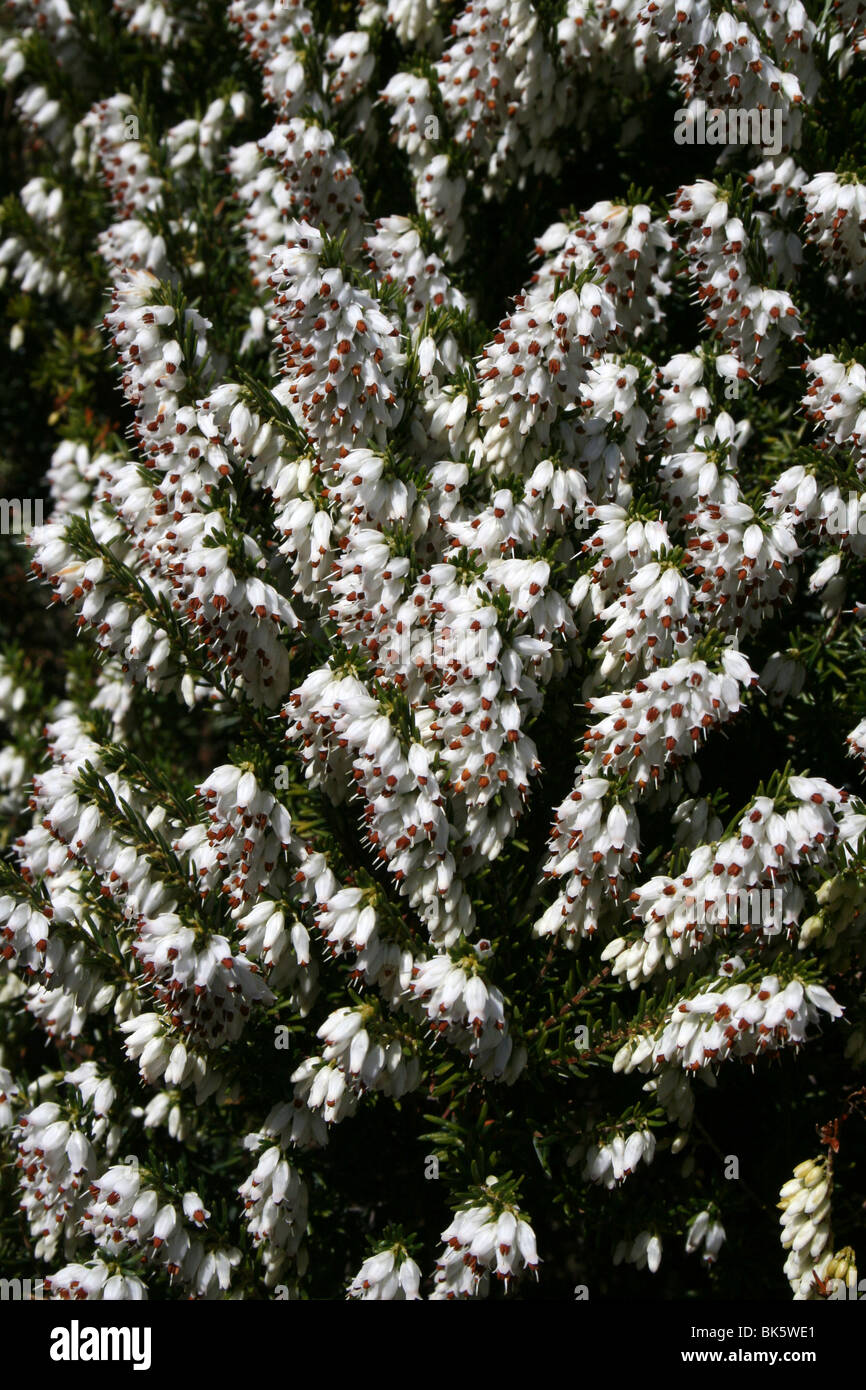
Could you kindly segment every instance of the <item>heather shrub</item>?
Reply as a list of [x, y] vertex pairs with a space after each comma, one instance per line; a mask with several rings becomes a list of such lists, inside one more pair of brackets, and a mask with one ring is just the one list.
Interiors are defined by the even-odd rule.
[[863, 1202], [866, 993], [863, 982], [866, 539], [866, 99], [862, 5], [649, 0], [615, 9], [581, 0], [337, 0], [6, 0], [0, 22], [7, 123], [0, 248], [7, 368], [0, 383], [3, 595], [0, 617], [0, 1199], [0, 1275], [42, 1278], [59, 1299], [829, 1298], [858, 1287], [855, 1247]]

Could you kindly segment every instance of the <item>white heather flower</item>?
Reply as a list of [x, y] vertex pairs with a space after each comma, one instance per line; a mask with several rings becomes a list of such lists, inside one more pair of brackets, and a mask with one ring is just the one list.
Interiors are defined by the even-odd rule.
[[[688, 227], [685, 251], [690, 260], [707, 326], [740, 365], [746, 375], [754, 374], [763, 381], [772, 380], [779, 372], [778, 354], [785, 338], [802, 341], [803, 333], [797, 309], [788, 292], [754, 284], [749, 273], [746, 257], [751, 241], [740, 218], [729, 216], [729, 206], [723, 191], [714, 184], [703, 181], [680, 189], [671, 216]], [[754, 35], [744, 25], [743, 30], [756, 52], [760, 51]], [[756, 66], [760, 71], [766, 61], [757, 57]]]
[[[343, 1008], [333, 1013], [318, 1030], [317, 1036], [326, 1043], [321, 1059], [329, 1066], [336, 1063], [352, 1090], [359, 1096], [370, 1089], [398, 1098], [414, 1089], [420, 1078], [419, 1060], [398, 1036], [393, 1036], [388, 1025], [376, 1020], [373, 1006], [363, 1005], [357, 1009]], [[311, 1108], [317, 1108], [318, 1081], [327, 1072], [324, 1067], [317, 1075], [307, 1101]], [[339, 1114], [329, 1115], [326, 1110], [325, 1118], [329, 1120], [339, 1118]]]
[[[423, 321], [425, 309], [429, 306], [433, 309], [452, 308], [459, 311], [466, 307], [466, 301], [461, 292], [452, 286], [441, 258], [433, 252], [425, 253], [419, 232], [408, 218], [393, 216], [377, 220], [374, 232], [367, 236], [364, 246], [370, 257], [371, 268], [385, 284], [396, 284], [405, 291], [407, 316], [413, 325]], [[450, 364], [451, 371], [456, 364], [455, 357]], [[423, 375], [429, 375], [429, 369]]]
[[45, 1277], [45, 1288], [50, 1299], [60, 1301], [83, 1300], [140, 1301], [147, 1299], [147, 1285], [133, 1274], [110, 1274], [108, 1265], [97, 1258], [86, 1264], [72, 1263]]
[[286, 1259], [298, 1256], [306, 1229], [308, 1196], [307, 1187], [297, 1172], [283, 1156], [279, 1146], [272, 1146], [261, 1154], [253, 1171], [238, 1190], [243, 1203], [243, 1217], [254, 1245], [260, 1252], [268, 1273], [268, 1284], [274, 1283]]
[[694, 752], [710, 728], [733, 717], [741, 708], [741, 691], [757, 682], [757, 676], [741, 653], [729, 647], [722, 652], [717, 671], [703, 661], [681, 658], [670, 665], [657, 668], [631, 688], [615, 694], [590, 698], [588, 703], [592, 712], [602, 716], [588, 731], [584, 739], [585, 775], [610, 777], [624, 771], [640, 792], [659, 779], [666, 764], [676, 767]]
[[634, 1130], [629, 1135], [616, 1134], [601, 1144], [594, 1144], [587, 1152], [584, 1173], [585, 1177], [610, 1189], [623, 1182], [636, 1168], [641, 1161], [647, 1164], [652, 1163], [656, 1145], [655, 1135], [649, 1130]]
[[35, 1252], [38, 1258], [53, 1259], [61, 1243], [70, 1238], [81, 1215], [89, 1177], [96, 1165], [96, 1156], [92, 1145], [86, 1135], [74, 1127], [74, 1123], [61, 1105], [53, 1101], [44, 1101], [28, 1111], [21, 1110], [13, 1136], [17, 1149], [16, 1166], [20, 1191], [20, 1207], [33, 1235]]
[[[510, 471], [518, 457], [537, 462], [538, 450], [548, 442], [555, 417], [585, 388], [593, 355], [607, 346], [618, 330], [610, 303], [597, 283], [586, 283], [579, 289], [550, 287], [545, 283], [516, 298], [513, 312], [501, 322], [495, 338], [485, 348], [479, 367], [482, 385], [479, 405], [484, 456], [488, 465], [502, 472]], [[532, 437], [534, 447], [527, 450], [528, 437]]]
[[212, 1213], [206, 1210], [197, 1193], [193, 1192], [188, 1192], [184, 1194], [182, 1205], [185, 1217], [199, 1227], [203, 1227]]
[[594, 264], [604, 278], [604, 288], [615, 304], [618, 322], [639, 337], [648, 322], [663, 317], [659, 301], [671, 291], [664, 277], [668, 264], [667, 254], [671, 247], [671, 238], [662, 224], [652, 217], [649, 207], [643, 204], [632, 206], [602, 200], [582, 214], [576, 225], [554, 224], [538, 240], [536, 252], [543, 261], [533, 277], [534, 282], [565, 279], [573, 269], [579, 272]]
[[781, 1240], [783, 1248], [789, 1252], [784, 1267], [796, 1299], [808, 1296], [814, 1273], [831, 1240], [830, 1214], [831, 1210], [832, 1175], [829, 1163], [823, 1159], [804, 1161], [795, 1167], [793, 1176], [781, 1189], [779, 1206], [782, 1211], [782, 1225]]
[[502, 993], [480, 973], [480, 962], [476, 953], [469, 952], [458, 964], [445, 954], [434, 956], [415, 966], [410, 987], [411, 994], [419, 1000], [430, 1022], [433, 1038], [444, 1037], [465, 1052], [484, 1074], [512, 1079], [521, 1068], [523, 1059], [517, 1053], [511, 1067], [513, 1043], [510, 1037]]
[[594, 936], [605, 905], [619, 903], [625, 877], [633, 872], [639, 860], [639, 826], [634, 806], [611, 798], [609, 784], [604, 777], [591, 778], [580, 775], [571, 793], [558, 809], [549, 844], [549, 856], [544, 869], [545, 876], [564, 883], [555, 900], [535, 924], [534, 931], [539, 937], [556, 933], [569, 945], [582, 936]]
[[398, 398], [398, 374], [403, 363], [398, 324], [383, 311], [369, 293], [346, 281], [340, 268], [323, 261], [324, 249], [321, 233], [304, 221], [288, 223], [286, 243], [272, 254], [269, 282], [281, 294], [277, 316], [284, 352], [285, 384], [280, 388], [298, 423], [324, 451], [335, 451], [372, 437], [384, 442], [386, 430], [399, 422], [403, 407]]
[[708, 1210], [702, 1210], [690, 1223], [687, 1234], [685, 1248], [687, 1254], [702, 1250], [702, 1260], [709, 1265], [715, 1263], [722, 1245], [726, 1238], [726, 1232], [720, 1221]]
[[638, 1270], [649, 1268], [651, 1273], [656, 1273], [661, 1263], [662, 1251], [662, 1242], [660, 1237], [649, 1230], [644, 1230], [631, 1242], [626, 1241], [620, 1242], [614, 1253], [614, 1264], [619, 1264], [622, 1260], [635, 1265]]
[[502, 1205], [497, 1199], [495, 1178], [488, 1178], [484, 1193], [492, 1195], [492, 1201], [469, 1206], [459, 1211], [442, 1235], [445, 1248], [437, 1263], [433, 1292], [430, 1297], [435, 1301], [486, 1297], [491, 1273], [507, 1287], [527, 1271], [536, 1272], [539, 1262], [533, 1229], [513, 1204]]
[[859, 228], [866, 216], [866, 187], [850, 176], [838, 177], [834, 172], [821, 172], [807, 182], [801, 191], [805, 204], [804, 220], [808, 241], [815, 243], [833, 273], [833, 280], [852, 292], [866, 281], [866, 259]]
[[866, 369], [858, 362], [844, 364], [829, 352], [805, 361], [809, 385], [802, 402], [805, 416], [820, 428], [819, 438], [853, 450], [859, 471], [863, 469], [866, 449]]
[[20, 1096], [20, 1091], [11, 1074], [5, 1067], [0, 1067], [0, 1128], [9, 1129], [13, 1123], [15, 1115], [15, 1106]]
[[658, 875], [632, 892], [633, 916], [643, 925], [642, 941], [605, 947], [607, 953], [616, 952], [613, 975], [625, 975], [633, 986], [663, 968], [672, 969], [675, 960], [705, 949], [719, 935], [738, 929], [741, 933], [772, 936], [794, 927], [805, 901], [798, 880], [810, 865], [823, 863], [836, 852], [848, 794], [812, 779], [791, 777], [787, 788], [799, 804], [790, 810], [778, 810], [772, 797], [757, 797], [742, 818], [735, 834], [714, 844], [700, 843], [690, 856], [682, 874], [677, 879]]
[[743, 970], [743, 961], [735, 956], [722, 964], [720, 975], [694, 996], [683, 998], [668, 1010], [660, 1028], [654, 1033], [646, 1033], [623, 1045], [615, 1061], [615, 1069], [653, 1071], [676, 1067], [695, 1072], [718, 1065], [730, 1056], [752, 1060], [786, 1046], [796, 1047], [807, 1040], [809, 1027], [819, 1022], [821, 1012], [838, 1019], [844, 1012], [825, 988], [793, 977], [785, 984], [775, 974], [750, 982], [735, 979]]
[[[270, 194], [279, 211], [277, 246], [282, 244], [286, 220], [294, 215], [332, 235], [342, 231], [346, 233], [348, 252], [357, 249], [365, 209], [361, 189], [347, 155], [335, 145], [334, 137], [329, 131], [298, 117], [277, 126], [257, 144], [261, 153], [281, 167], [283, 178]], [[251, 208], [250, 229], [258, 232], [256, 217], [257, 209], [254, 204]], [[241, 200], [245, 202], [249, 195], [247, 186], [240, 191]], [[254, 186], [257, 196], [262, 183], [261, 175]]]
[[312, 14], [299, 0], [258, 0], [258, 4], [245, 0], [230, 0], [228, 11], [231, 22], [238, 26], [254, 60], [262, 70], [262, 86], [267, 99], [287, 117], [294, 115], [305, 105], [320, 109], [323, 99], [308, 80], [302, 59], [302, 50], [313, 29]]
[[418, 1300], [421, 1296], [419, 1292], [421, 1272], [414, 1260], [400, 1246], [383, 1250], [367, 1258], [349, 1286], [346, 1297], [353, 1300], [370, 1301], [378, 1300], [399, 1301]]

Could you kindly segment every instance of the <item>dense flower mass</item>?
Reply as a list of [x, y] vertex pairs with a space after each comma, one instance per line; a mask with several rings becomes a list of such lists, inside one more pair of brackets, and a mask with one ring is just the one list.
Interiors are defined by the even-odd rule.
[[741, 1262], [760, 1268], [758, 1296], [815, 1299], [856, 1284], [857, 1161], [866, 1162], [862, 1074], [866, 1051], [866, 656], [866, 148], [861, 149], [863, 15], [854, 5], [646, 0], [616, 11], [581, 0], [346, 0], [95, 0], [7, 0], [0, 19], [0, 56], [19, 180], [0, 210], [0, 286], [23, 407], [2, 387], [5, 488], [3, 558], [27, 621], [0, 650], [0, 1148], [0, 1249], [26, 1246], [52, 1299], [476, 1299], [638, 1296], [654, 1276], [672, 1297], [738, 1294]]

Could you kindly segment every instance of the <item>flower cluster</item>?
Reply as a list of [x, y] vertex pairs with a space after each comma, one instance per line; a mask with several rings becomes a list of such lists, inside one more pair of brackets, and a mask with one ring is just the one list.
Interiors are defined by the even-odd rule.
[[431, 1298], [435, 1300], [471, 1299], [486, 1296], [491, 1273], [508, 1288], [510, 1282], [529, 1272], [536, 1272], [539, 1264], [534, 1231], [518, 1210], [496, 1191], [499, 1186], [496, 1177], [488, 1177], [481, 1198], [460, 1210], [440, 1237], [446, 1246], [437, 1263], [434, 1289]]
[[776, 974], [751, 981], [736, 979], [745, 969], [741, 958], [735, 957], [723, 962], [718, 976], [709, 989], [674, 1004], [657, 1032], [639, 1033], [635, 1040], [624, 1045], [614, 1060], [615, 1070], [658, 1070], [675, 1066], [692, 1072], [715, 1066], [732, 1056], [752, 1061], [767, 1051], [774, 1052], [785, 1046], [797, 1047], [805, 1041], [809, 1027], [819, 1022], [821, 1011], [833, 1018], [842, 1016], [842, 1009], [823, 986], [803, 982], [795, 976], [783, 983]]
[[403, 1250], [399, 1246], [376, 1253], [365, 1260], [349, 1287], [347, 1297], [353, 1300], [403, 1301], [418, 1300], [421, 1274], [418, 1264]]
[[779, 1206], [782, 1212], [782, 1246], [789, 1251], [784, 1270], [797, 1300], [814, 1296], [820, 1281], [819, 1268], [824, 1279], [831, 1274], [826, 1258], [831, 1235], [830, 1215], [831, 1211], [832, 1173], [829, 1161], [823, 1159], [804, 1161], [796, 1166], [792, 1178], [781, 1187]]

